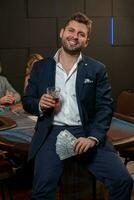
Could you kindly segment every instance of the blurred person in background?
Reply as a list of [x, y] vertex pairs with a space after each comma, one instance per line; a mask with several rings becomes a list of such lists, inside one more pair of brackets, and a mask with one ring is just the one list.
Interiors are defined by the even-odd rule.
[[[26, 66], [26, 71], [24, 79], [24, 92], [26, 87], [27, 87], [29, 78], [30, 78], [30, 76], [33, 66], [34, 63], [38, 61], [43, 59], [43, 56], [42, 55], [38, 53], [33, 53], [35, 54], [31, 54], [27, 57]], [[21, 102], [17, 104], [11, 106], [11, 110], [17, 112], [19, 112], [23, 110], [22, 104]]]
[[24, 83], [24, 91], [27, 85], [28, 85], [28, 81], [30, 77], [31, 72], [33, 67], [33, 64], [38, 61], [43, 59], [43, 56], [41, 54], [36, 53], [32, 54], [27, 58], [27, 62], [26, 71]]
[[2, 67], [0, 62], [0, 104], [1, 106], [4, 105], [2, 106], [7, 105], [11, 105], [16, 103], [20, 101], [21, 100], [21, 96], [20, 95], [13, 87], [9, 82], [7, 78], [6, 77], [1, 75]]

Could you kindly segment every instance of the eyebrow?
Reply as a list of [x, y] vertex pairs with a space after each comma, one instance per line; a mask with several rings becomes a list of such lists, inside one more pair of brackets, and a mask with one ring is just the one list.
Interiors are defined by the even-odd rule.
[[[75, 30], [73, 27], [67, 27], [65, 28]], [[86, 33], [82, 31], [80, 31], [78, 32], [83, 34], [86, 35]]]

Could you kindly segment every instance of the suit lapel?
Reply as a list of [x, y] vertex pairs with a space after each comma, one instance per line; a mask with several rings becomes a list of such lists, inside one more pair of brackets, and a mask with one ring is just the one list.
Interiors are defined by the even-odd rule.
[[55, 84], [55, 76], [56, 68], [56, 64], [53, 58], [52, 59], [48, 61], [50, 62], [46, 64], [48, 65], [44, 66], [45, 68], [45, 77], [43, 77], [44, 80], [46, 84], [45, 83], [46, 87], [53, 87]]
[[48, 83], [49, 87], [55, 86], [55, 78], [56, 68], [56, 64], [53, 58], [51, 65], [49, 66], [51, 70], [48, 69], [49, 73], [49, 77], [48, 75], [49, 78]]
[[76, 81], [76, 93], [80, 98], [80, 95], [82, 92], [84, 84], [83, 85], [85, 78], [85, 77], [87, 73], [87, 64], [83, 61], [81, 61], [78, 66], [77, 76]]

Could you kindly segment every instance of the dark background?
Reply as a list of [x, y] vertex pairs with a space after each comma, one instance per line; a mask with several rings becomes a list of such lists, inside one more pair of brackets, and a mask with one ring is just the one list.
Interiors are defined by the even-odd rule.
[[[125, 89], [130, 89], [134, 88], [134, 0], [0, 0], [0, 59], [2, 63], [2, 72], [19, 92], [23, 95], [23, 86], [27, 56], [32, 53], [41, 53], [46, 57], [55, 52], [59, 45], [59, 30], [66, 18], [68, 18], [73, 12], [80, 11], [86, 13], [93, 21], [93, 27], [89, 46], [85, 53], [90, 56], [99, 60], [104, 63], [107, 67], [112, 88], [113, 95], [115, 102], [118, 94]], [[111, 38], [110, 21], [112, 15], [114, 18], [114, 44], [112, 47], [110, 36]]]

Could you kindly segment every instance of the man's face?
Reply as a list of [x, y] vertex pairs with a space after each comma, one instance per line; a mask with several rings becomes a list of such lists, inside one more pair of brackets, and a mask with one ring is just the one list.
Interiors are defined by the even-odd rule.
[[89, 39], [88, 36], [88, 29], [86, 25], [82, 23], [80, 23], [76, 21], [70, 21], [68, 25], [64, 28], [66, 29], [61, 29], [60, 36], [62, 43], [62, 44], [64, 51], [72, 55], [78, 54], [80, 51], [86, 47], [87, 47]]

